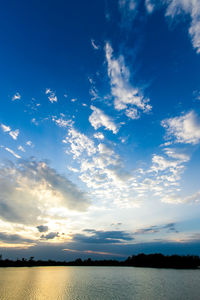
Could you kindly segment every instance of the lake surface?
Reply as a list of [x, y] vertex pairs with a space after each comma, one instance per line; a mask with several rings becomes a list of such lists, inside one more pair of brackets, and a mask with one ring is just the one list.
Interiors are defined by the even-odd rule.
[[171, 300], [200, 299], [200, 270], [184, 270], [162, 269], [123, 267], [33, 267], [31, 268], [25, 267], [23, 268], [0, 268], [0, 300], [120, 300], [127, 300], [132, 299], [145, 300], [173, 299]]

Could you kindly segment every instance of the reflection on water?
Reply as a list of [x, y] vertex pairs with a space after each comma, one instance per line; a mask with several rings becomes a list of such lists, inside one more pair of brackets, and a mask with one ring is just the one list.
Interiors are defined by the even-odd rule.
[[31, 268], [0, 268], [0, 300], [92, 300], [124, 300], [135, 299], [142, 300], [149, 299], [147, 300], [171, 299], [175, 300], [194, 299], [200, 299], [199, 293], [200, 279], [200, 270], [172, 270], [124, 267], [35, 267]]

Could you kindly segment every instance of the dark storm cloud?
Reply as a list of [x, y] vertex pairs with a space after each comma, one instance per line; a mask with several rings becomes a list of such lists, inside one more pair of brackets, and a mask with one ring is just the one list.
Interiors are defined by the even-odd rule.
[[9, 234], [4, 232], [0, 232], [0, 241], [8, 243], [33, 243], [34, 241], [34, 240], [22, 237], [22, 236], [15, 234]]
[[134, 232], [135, 235], [139, 235], [148, 234], [158, 233], [162, 231], [171, 232], [176, 232], [176, 233], [178, 232], [176, 228], [176, 224], [174, 223], [167, 223], [169, 224], [161, 225], [156, 225], [145, 228], [139, 229]]
[[134, 238], [128, 233], [124, 231], [99, 231], [92, 229], [86, 229], [83, 231], [89, 233], [89, 235], [87, 234], [77, 234], [73, 235], [73, 240], [85, 243], [107, 244], [111, 244], [122, 243], [134, 240]]
[[46, 240], [53, 239], [56, 237], [59, 237], [59, 233], [57, 232], [51, 232], [45, 235], [41, 235], [42, 240], [43, 239], [48, 239]]
[[125, 231], [116, 230], [114, 231], [100, 231], [92, 229], [85, 229], [83, 230], [84, 234], [77, 234], [73, 235], [73, 240], [85, 243], [112, 244], [122, 243], [129, 242], [133, 240], [134, 240], [134, 236], [146, 234], [153, 234], [158, 233], [162, 231], [169, 232], [177, 232], [176, 228], [175, 227], [175, 223], [167, 223], [169, 224], [161, 225], [155, 225], [150, 227], [139, 229], [135, 231], [131, 234]]
[[48, 226], [42, 225], [40, 225], [35, 228], [39, 229], [37, 230], [42, 233], [43, 232], [47, 232], [48, 230]]

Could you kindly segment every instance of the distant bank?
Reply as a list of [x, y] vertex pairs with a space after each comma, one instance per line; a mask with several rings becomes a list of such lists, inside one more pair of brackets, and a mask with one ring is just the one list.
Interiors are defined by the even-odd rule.
[[23, 267], [46, 266], [121, 266], [138, 267], [161, 268], [189, 269], [196, 269], [200, 267], [200, 257], [198, 256], [188, 255], [184, 256], [176, 255], [166, 256], [162, 254], [158, 253], [154, 254], [143, 254], [133, 255], [129, 257], [124, 261], [112, 260], [93, 260], [89, 258], [87, 260], [83, 260], [79, 258], [73, 261], [64, 261], [42, 260], [35, 260], [33, 256], [28, 259], [24, 258], [15, 260], [4, 259], [0, 255], [0, 267]]

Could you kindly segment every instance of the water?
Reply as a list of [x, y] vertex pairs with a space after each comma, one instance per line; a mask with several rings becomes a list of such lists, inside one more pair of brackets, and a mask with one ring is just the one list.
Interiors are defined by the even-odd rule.
[[137, 300], [164, 300], [169, 299], [176, 300], [193, 299], [195, 300], [200, 299], [199, 286], [200, 288], [200, 270], [182, 270], [160, 269], [121, 267], [34, 267], [30, 268], [0, 268], [0, 300], [129, 300], [133, 299]]

